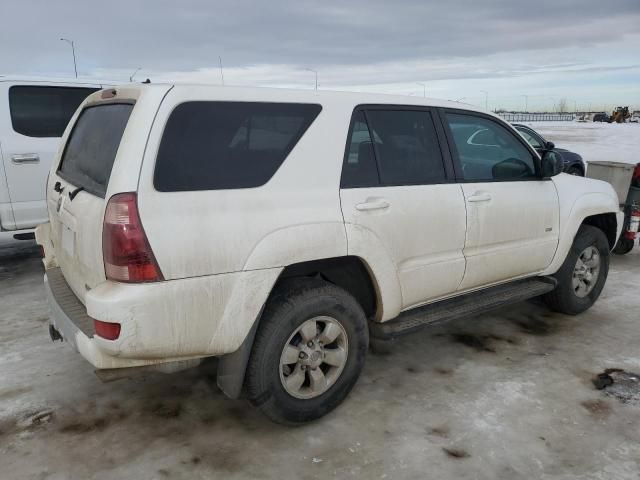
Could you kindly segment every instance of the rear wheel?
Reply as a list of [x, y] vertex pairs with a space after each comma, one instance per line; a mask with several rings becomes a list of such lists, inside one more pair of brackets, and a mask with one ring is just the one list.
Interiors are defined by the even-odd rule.
[[554, 276], [558, 282], [556, 289], [542, 297], [546, 303], [552, 310], [571, 315], [582, 313], [593, 305], [601, 293], [607, 278], [609, 266], [609, 245], [605, 234], [599, 229], [593, 226], [583, 225], [579, 229], [572, 246], [562, 266]]
[[363, 367], [368, 344], [368, 332], [365, 314], [356, 300], [344, 290], [332, 284], [320, 280], [303, 278], [284, 282], [274, 293], [266, 305], [255, 340], [247, 371], [246, 386], [250, 401], [275, 422], [286, 424], [299, 424], [316, 419], [328, 413], [342, 402], [356, 382]]

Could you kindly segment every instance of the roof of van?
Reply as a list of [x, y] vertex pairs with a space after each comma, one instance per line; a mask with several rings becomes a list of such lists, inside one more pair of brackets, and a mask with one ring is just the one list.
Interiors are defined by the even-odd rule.
[[36, 84], [53, 84], [88, 85], [100, 86], [103, 85], [108, 85], [108, 86], [121, 84], [126, 82], [103, 79], [89, 78], [58, 77], [32, 76], [7, 74], [8, 75], [0, 75], [0, 82]]
[[373, 104], [429, 106], [481, 111], [482, 109], [469, 104], [434, 98], [413, 96], [328, 90], [295, 89], [287, 88], [226, 86], [207, 84], [162, 82], [164, 83], [135, 84], [144, 88], [152, 88], [159, 85], [166, 86], [171, 85], [175, 91], [184, 90], [192, 90], [193, 98], [197, 99], [198, 91], [207, 90], [209, 94], [215, 91], [224, 100], [243, 100], [259, 98], [271, 101], [292, 101], [309, 102], [327, 100], [339, 100], [354, 104]]

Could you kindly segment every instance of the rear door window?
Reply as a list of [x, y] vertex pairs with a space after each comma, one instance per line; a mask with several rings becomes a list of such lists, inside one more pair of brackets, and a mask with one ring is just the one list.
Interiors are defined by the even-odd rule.
[[99, 89], [94, 88], [44, 86], [12, 86], [9, 90], [9, 103], [12, 126], [15, 132], [30, 137], [61, 137], [69, 121], [79, 106], [86, 97]]
[[113, 103], [94, 106], [86, 108], [80, 113], [67, 142], [58, 171], [60, 176], [74, 185], [80, 187], [93, 194], [104, 197], [113, 165], [119, 145], [134, 104]]
[[164, 131], [157, 157], [153, 183], [157, 190], [165, 192], [250, 188], [263, 185], [272, 177], [321, 110], [321, 105], [309, 104], [199, 101], [179, 104], [171, 114]]
[[446, 174], [442, 155], [433, 119], [429, 111], [421, 110], [373, 109], [355, 112], [352, 124], [352, 128], [343, 165], [342, 188], [435, 184], [445, 182]]

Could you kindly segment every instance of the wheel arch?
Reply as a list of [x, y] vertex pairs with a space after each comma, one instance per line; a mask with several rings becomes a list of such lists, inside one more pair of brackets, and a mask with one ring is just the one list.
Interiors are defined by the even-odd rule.
[[[283, 282], [298, 278], [319, 278], [342, 288], [354, 297], [362, 307], [368, 319], [378, 319], [382, 314], [382, 301], [375, 277], [365, 261], [358, 256], [341, 256], [294, 263], [285, 267], [272, 287], [269, 297]], [[221, 390], [230, 398], [239, 398], [242, 393], [247, 366], [252, 349], [256, 333], [260, 323], [264, 306], [263, 305], [243, 343], [235, 352], [219, 357], [217, 369], [217, 383]]]

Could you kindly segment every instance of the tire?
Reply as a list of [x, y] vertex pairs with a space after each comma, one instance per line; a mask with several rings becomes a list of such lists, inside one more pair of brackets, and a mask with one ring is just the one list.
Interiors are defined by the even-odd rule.
[[[344, 290], [330, 283], [317, 279], [302, 278], [284, 281], [273, 293], [265, 307], [255, 339], [247, 370], [245, 385], [249, 400], [274, 422], [287, 425], [297, 425], [317, 419], [327, 414], [341, 403], [356, 383], [364, 364], [369, 342], [367, 321], [363, 310], [357, 301]], [[330, 351], [335, 353], [340, 348], [340, 360], [332, 363], [342, 363], [342, 367], [337, 367], [318, 359], [329, 358]], [[321, 338], [330, 339], [334, 333], [324, 337], [328, 323], [332, 323], [331, 332], [339, 331], [338, 336], [332, 343], [322, 344]], [[309, 338], [309, 325], [313, 325], [318, 333], [310, 342], [314, 344], [314, 350], [306, 348], [311, 344], [303, 337]], [[294, 364], [283, 360], [295, 357], [307, 351], [305, 359]], [[311, 383], [321, 372], [326, 382], [326, 390], [322, 391], [322, 382]], [[288, 379], [295, 380], [304, 374], [304, 382], [297, 388], [297, 381], [292, 382], [293, 386], [288, 383]], [[285, 347], [297, 349], [291, 357], [286, 357]], [[311, 363], [321, 361], [321, 365]]]
[[622, 236], [618, 241], [612, 252], [617, 255], [624, 255], [630, 252], [634, 247], [635, 241]]
[[[607, 238], [601, 230], [595, 227], [583, 224], [578, 231], [570, 250], [562, 266], [554, 276], [558, 282], [558, 286], [551, 292], [543, 296], [543, 300], [551, 310], [570, 315], [575, 315], [583, 312], [590, 308], [598, 298], [605, 284], [609, 267], [609, 246]], [[574, 282], [574, 274], [580, 266], [578, 262], [582, 254], [591, 248], [595, 249], [599, 258], [599, 267], [597, 272], [591, 279], [587, 287], [589, 293], [585, 293], [586, 289], [576, 290]], [[587, 268], [585, 263], [581, 264]]]
[[570, 166], [566, 171], [567, 174], [577, 176], [584, 176], [584, 174], [581, 168], [574, 165], [575, 166]]

